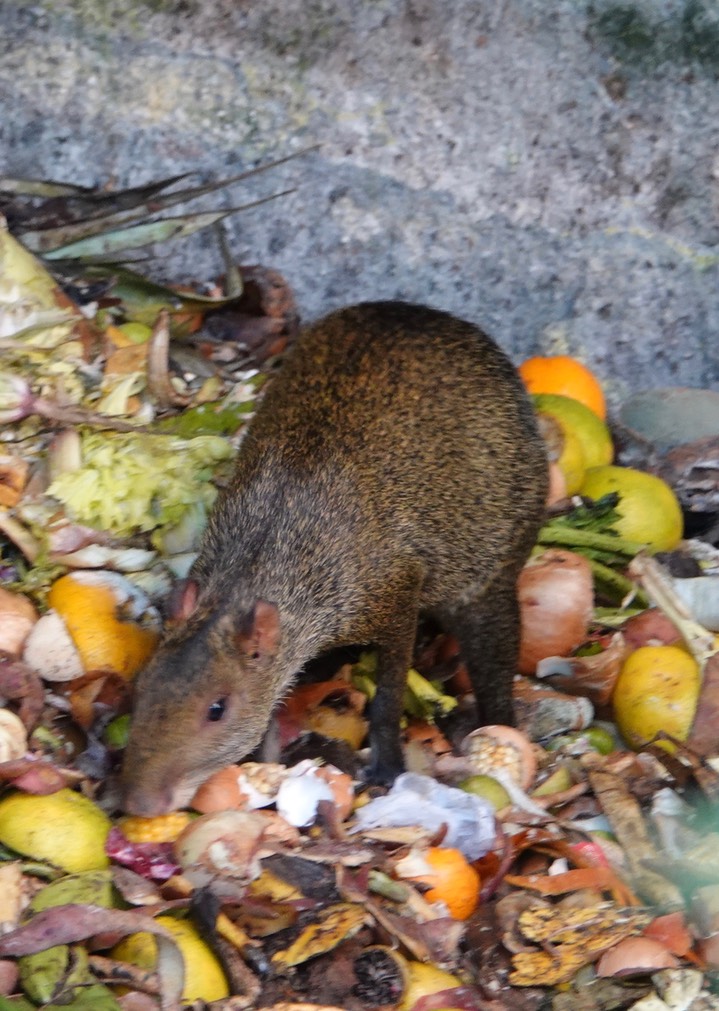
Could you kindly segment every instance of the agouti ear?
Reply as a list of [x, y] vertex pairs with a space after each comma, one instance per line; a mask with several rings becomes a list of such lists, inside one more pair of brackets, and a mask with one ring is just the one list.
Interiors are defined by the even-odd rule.
[[274, 656], [278, 649], [280, 631], [279, 622], [279, 614], [277, 606], [273, 603], [261, 599], [256, 601], [253, 610], [248, 613], [237, 629], [236, 640], [238, 648], [250, 658], [255, 659]]
[[195, 610], [199, 593], [197, 581], [188, 578], [177, 583], [169, 597], [168, 610], [168, 620], [174, 623], [188, 620]]

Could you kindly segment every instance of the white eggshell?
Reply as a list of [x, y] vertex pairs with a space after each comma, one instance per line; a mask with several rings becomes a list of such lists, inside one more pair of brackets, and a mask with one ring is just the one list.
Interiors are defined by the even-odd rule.
[[54, 610], [50, 610], [38, 620], [32, 629], [26, 641], [22, 659], [45, 680], [52, 682], [64, 682], [73, 680], [83, 675], [84, 669], [78, 652], [63, 620]]

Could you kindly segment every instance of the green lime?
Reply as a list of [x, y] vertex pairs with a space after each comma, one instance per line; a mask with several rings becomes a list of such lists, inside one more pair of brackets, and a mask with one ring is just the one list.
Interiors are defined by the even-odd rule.
[[133, 321], [129, 321], [118, 326], [118, 329], [123, 332], [126, 337], [134, 344], [142, 344], [148, 341], [152, 333], [152, 328], [146, 324]]
[[596, 725], [592, 725], [586, 729], [562, 735], [552, 739], [546, 746], [545, 750], [552, 752], [556, 751], [563, 747], [571, 745], [578, 741], [583, 740], [593, 750], [603, 755], [607, 755], [616, 750], [616, 742], [610, 731], [603, 727]]
[[483, 798], [489, 802], [498, 812], [511, 804], [511, 799], [505, 787], [494, 777], [484, 774], [475, 774], [465, 779], [458, 784], [459, 788], [467, 792]]
[[115, 749], [122, 749], [126, 746], [128, 738], [131, 719], [130, 714], [123, 714], [113, 719], [106, 727], [103, 736], [104, 743], [110, 748]]

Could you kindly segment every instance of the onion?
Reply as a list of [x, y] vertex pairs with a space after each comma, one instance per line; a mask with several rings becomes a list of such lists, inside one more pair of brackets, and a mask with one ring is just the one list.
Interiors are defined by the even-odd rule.
[[665, 946], [652, 938], [641, 936], [633, 936], [625, 939], [605, 952], [601, 957], [597, 965], [597, 976], [602, 977], [619, 977], [652, 974], [662, 969], [675, 968], [679, 965], [678, 961]]
[[38, 618], [35, 608], [28, 598], [22, 595], [0, 588], [0, 650], [18, 656], [21, 652], [25, 641]]
[[593, 606], [593, 585], [591, 568], [586, 558], [573, 552], [557, 549], [550, 549], [526, 565], [520, 574], [517, 586], [521, 620], [519, 671], [523, 674], [533, 674], [540, 660], [550, 656], [567, 656], [586, 639]]
[[0, 709], [0, 762], [4, 763], [23, 757], [27, 750], [27, 734], [25, 726], [16, 714], [6, 709]]

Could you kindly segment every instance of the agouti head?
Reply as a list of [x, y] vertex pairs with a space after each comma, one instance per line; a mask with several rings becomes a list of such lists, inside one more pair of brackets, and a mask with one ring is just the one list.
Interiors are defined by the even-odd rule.
[[[274, 604], [260, 599], [239, 616], [221, 606], [194, 612], [181, 627], [170, 633], [153, 660], [141, 674], [137, 688], [142, 697], [142, 706], [135, 712], [125, 756], [123, 775], [126, 811], [147, 817], [168, 812], [188, 804], [197, 788], [211, 773], [253, 750], [261, 740], [277, 696], [273, 675], [280, 636], [278, 609]], [[189, 582], [184, 589], [184, 608], [195, 602], [196, 588]]]

